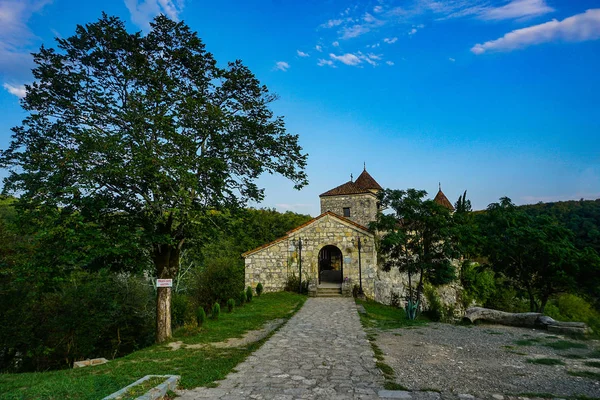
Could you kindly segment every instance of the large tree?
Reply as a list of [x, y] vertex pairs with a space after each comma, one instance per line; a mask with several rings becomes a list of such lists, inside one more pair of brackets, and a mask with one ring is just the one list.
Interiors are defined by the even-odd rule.
[[547, 216], [532, 216], [514, 205], [509, 198], [504, 197], [497, 203], [491, 203], [482, 219], [485, 239], [484, 252], [495, 270], [504, 274], [519, 288], [527, 292], [531, 311], [543, 312], [548, 300], [551, 296], [559, 293], [577, 291], [583, 283], [583, 277], [597, 275], [600, 268], [597, 255], [591, 249], [581, 252], [573, 245], [573, 233], [555, 220]]
[[[298, 136], [287, 133], [282, 117], [275, 117], [268, 104], [276, 99], [240, 61], [231, 62], [224, 68], [219, 67], [195, 32], [182, 22], [175, 22], [162, 15], [155, 18], [148, 34], [128, 33], [121, 19], [104, 15], [97, 22], [77, 27], [74, 36], [57, 40], [57, 49], [43, 47], [35, 54], [34, 83], [28, 87], [22, 106], [28, 113], [21, 126], [15, 127], [9, 148], [0, 154], [0, 164], [11, 169], [3, 191], [19, 194], [21, 205], [38, 210], [59, 210], [79, 215], [87, 221], [98, 221], [101, 226], [128, 227], [136, 243], [148, 249], [157, 278], [172, 278], [176, 276], [182, 249], [202, 227], [194, 223], [210, 209], [242, 206], [249, 200], [260, 201], [264, 192], [256, 184], [256, 179], [265, 172], [281, 174], [293, 181], [297, 189], [308, 183], [304, 170], [307, 158], [298, 143]], [[159, 288], [157, 298], [157, 341], [162, 342], [171, 336], [170, 309], [170, 288]]]
[[[378, 214], [377, 221], [371, 226], [381, 232], [379, 252], [384, 269], [398, 268], [402, 272], [407, 273], [409, 281], [409, 292], [406, 298], [406, 313], [408, 318], [415, 319], [419, 307], [425, 278], [436, 284], [447, 283], [455, 278], [455, 273], [450, 259], [456, 256], [455, 246], [452, 240], [452, 229], [453, 223], [451, 211], [432, 200], [425, 199], [426, 191], [413, 189], [403, 190], [384, 189], [379, 195], [382, 208], [390, 211]], [[418, 279], [416, 287], [413, 286], [413, 275]]]

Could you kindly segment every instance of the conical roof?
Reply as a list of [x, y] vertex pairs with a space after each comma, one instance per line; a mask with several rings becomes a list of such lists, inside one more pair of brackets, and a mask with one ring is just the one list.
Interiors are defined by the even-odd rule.
[[362, 188], [366, 189], [370, 189], [383, 190], [383, 189], [368, 172], [367, 172], [365, 168], [362, 173], [360, 175], [356, 180], [355, 184]]
[[366, 167], [358, 178], [354, 181], [349, 181], [341, 185], [321, 194], [320, 197], [327, 196], [348, 195], [352, 194], [373, 193], [373, 191], [384, 190], [366, 170]]
[[434, 199], [434, 202], [450, 210], [450, 211], [454, 211], [455, 209], [451, 202], [448, 199], [442, 191], [440, 186], [440, 188]]

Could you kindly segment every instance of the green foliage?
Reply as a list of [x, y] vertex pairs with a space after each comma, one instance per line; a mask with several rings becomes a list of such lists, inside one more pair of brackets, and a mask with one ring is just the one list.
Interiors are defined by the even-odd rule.
[[[573, 245], [571, 231], [546, 216], [532, 217], [516, 207], [509, 198], [502, 198], [499, 203], [490, 204], [481, 221], [486, 238], [484, 252], [497, 272], [502, 272], [515, 285], [526, 293], [529, 300], [531, 311], [543, 312], [548, 300], [552, 295], [563, 292], [576, 290], [583, 260], [581, 255]], [[597, 267], [600, 272], [600, 263]]]
[[[284, 290], [290, 292], [298, 293], [300, 284], [299, 279], [295, 274], [290, 274], [292, 275], [288, 275], [288, 277], [286, 281], [284, 286]], [[305, 294], [308, 293], [308, 286], [309, 282], [307, 280], [303, 280], [302, 282], [301, 289], [301, 294]]]
[[105, 271], [94, 273], [79, 271], [70, 275], [68, 279], [56, 282], [52, 291], [42, 291], [34, 279], [13, 279], [5, 275], [0, 280], [0, 291], [3, 303], [0, 312], [0, 371], [34, 371], [70, 367], [73, 361], [89, 358], [104, 357], [111, 359], [123, 355], [150, 344], [154, 338], [154, 316], [155, 299], [151, 286], [141, 278], [115, 274]]
[[367, 313], [365, 314], [360, 314], [361, 322], [366, 328], [373, 327], [380, 329], [391, 329], [421, 326], [427, 324], [427, 320], [422, 317], [420, 317], [415, 320], [410, 319], [406, 316], [405, 311], [394, 307], [381, 304], [373, 301], [356, 299], [356, 303], [362, 305]]
[[428, 304], [428, 308], [425, 314], [433, 321], [437, 321], [448, 322], [454, 320], [454, 309], [453, 307], [442, 304], [441, 300], [434, 286], [429, 285], [425, 285], [424, 294]]
[[211, 317], [212, 319], [216, 320], [219, 318], [220, 312], [220, 305], [218, 302], [214, 303], [214, 304], [212, 308]]
[[243, 290], [241, 290], [238, 295], [238, 301], [240, 306], [243, 306], [247, 299], [246, 294], [247, 293]]
[[229, 298], [231, 299], [228, 299], [227, 304], [228, 312], [232, 312], [235, 306], [235, 300], [233, 298]]
[[[73, 37], [57, 40], [56, 48], [42, 47], [34, 56], [34, 81], [21, 103], [27, 114], [21, 125], [14, 128], [10, 147], [0, 153], [0, 165], [10, 168], [3, 191], [19, 194], [19, 206], [41, 219], [47, 214], [60, 214], [73, 228], [54, 233], [54, 237], [67, 238], [87, 231], [94, 237], [114, 237], [143, 251], [153, 263], [155, 277], [176, 278], [182, 246], [203, 238], [205, 231], [211, 231], [210, 214], [216, 208], [235, 208], [263, 198], [263, 192], [255, 182], [265, 172], [281, 175], [293, 181], [297, 189], [307, 184], [305, 169], [307, 156], [298, 144], [298, 136], [287, 133], [283, 118], [275, 117], [268, 105], [277, 98], [238, 60], [221, 69], [195, 32], [182, 22], [175, 22], [163, 15], [157, 16], [146, 34], [128, 32], [122, 19], [104, 15], [96, 22], [78, 26]], [[97, 251], [111, 251], [111, 246], [93, 246], [75, 253], [82, 259], [70, 260], [72, 265], [80, 265]], [[162, 341], [170, 335], [170, 327], [157, 331], [157, 340]], [[157, 313], [171, 308], [157, 307]]]
[[197, 272], [195, 284], [190, 290], [198, 303], [208, 309], [216, 302], [226, 301], [225, 299], [237, 297], [237, 294], [243, 289], [244, 279], [244, 270], [239, 265], [230, 263], [230, 260], [226, 258], [207, 260], [204, 268]]
[[[376, 222], [370, 227], [384, 233], [379, 243], [379, 251], [383, 259], [383, 265], [384, 269], [398, 268], [401, 272], [407, 272], [409, 280], [409, 291], [407, 302], [412, 308], [419, 306], [424, 278], [437, 284], [446, 283], [453, 279], [454, 274], [451, 259], [458, 255], [452, 235], [454, 223], [450, 211], [432, 200], [423, 200], [427, 193], [421, 190], [409, 189], [405, 191], [387, 189], [380, 192], [379, 199], [381, 206], [392, 212], [378, 214]], [[417, 276], [418, 282], [415, 289], [412, 282], [413, 275]], [[409, 316], [416, 316], [415, 312], [410, 312]]]
[[261, 295], [263, 291], [263, 287], [262, 283], [259, 282], [256, 287], [256, 293], [259, 298], [260, 296]]
[[592, 305], [583, 298], [573, 294], [564, 294], [550, 301], [545, 310], [545, 314], [558, 321], [577, 322], [585, 322], [596, 334], [600, 334], [600, 312], [594, 309]]
[[202, 306], [198, 306], [198, 307], [196, 310], [196, 319], [198, 327], [201, 327], [204, 323], [206, 320], [206, 313], [203, 307]]
[[559, 340], [559, 341], [547, 343], [544, 346], [552, 348], [556, 350], [566, 350], [574, 348], [575, 349], [582, 349], [587, 348], [587, 345], [583, 343], [579, 342], [575, 342], [563, 340]]
[[246, 290], [246, 294], [247, 302], [251, 302], [252, 301], [253, 293], [252, 289], [249, 285]]
[[483, 305], [496, 294], [496, 282], [494, 272], [489, 268], [467, 260], [462, 264], [461, 273], [461, 282], [464, 289], [462, 295], [463, 305], [466, 307], [471, 305], [473, 301], [478, 305]]
[[172, 298], [171, 306], [172, 310], [172, 325], [174, 328], [182, 326], [186, 324], [193, 323], [196, 319], [194, 311], [195, 308], [191, 298], [186, 295], [178, 293], [173, 293]]
[[352, 294], [354, 298], [357, 298], [359, 296], [360, 292], [360, 286], [358, 284], [354, 284], [352, 288]]

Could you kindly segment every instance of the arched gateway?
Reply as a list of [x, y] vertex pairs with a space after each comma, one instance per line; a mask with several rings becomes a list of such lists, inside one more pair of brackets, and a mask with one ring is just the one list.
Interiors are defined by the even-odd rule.
[[341, 250], [337, 247], [333, 245], [326, 245], [319, 252], [318, 258], [319, 274], [318, 276], [319, 280], [319, 284], [324, 283], [342, 283], [343, 277], [343, 259]]

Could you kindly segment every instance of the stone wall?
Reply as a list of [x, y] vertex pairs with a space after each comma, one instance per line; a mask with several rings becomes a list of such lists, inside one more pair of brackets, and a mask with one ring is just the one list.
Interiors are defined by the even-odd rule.
[[329, 196], [320, 197], [321, 209], [321, 214], [330, 211], [338, 215], [343, 216], [343, 209], [347, 207], [350, 208], [350, 215], [349, 219], [363, 226], [368, 227], [369, 223], [376, 219], [377, 211], [377, 198], [375, 194], [371, 193], [366, 193], [362, 194]]
[[357, 238], [361, 237], [361, 264], [363, 291], [372, 299], [375, 295], [376, 257], [373, 234], [330, 215], [325, 215], [307, 226], [292, 232], [288, 236], [261, 249], [246, 255], [245, 260], [245, 286], [255, 287], [259, 281], [263, 284], [265, 291], [275, 291], [282, 290], [289, 275], [298, 275], [300, 258], [297, 239], [302, 238], [303, 242], [302, 255], [302, 272], [303, 280], [318, 283], [318, 258], [320, 250], [327, 245], [333, 245], [340, 249], [343, 259], [342, 268], [343, 278], [359, 285], [359, 268]]
[[[409, 294], [408, 279], [407, 273], [400, 273], [396, 268], [386, 272], [377, 267], [375, 283], [374, 300], [383, 304], [391, 305], [392, 299], [392, 294], [398, 295], [400, 299], [400, 305], [404, 307], [405, 297]], [[440, 300], [443, 305], [455, 308], [455, 315], [460, 316], [464, 312], [461, 300], [462, 287], [458, 281], [446, 285], [442, 285], [435, 288]], [[427, 310], [429, 306], [424, 295], [422, 301], [422, 308]], [[413, 287], [417, 286], [414, 280], [419, 278], [413, 276]]]

